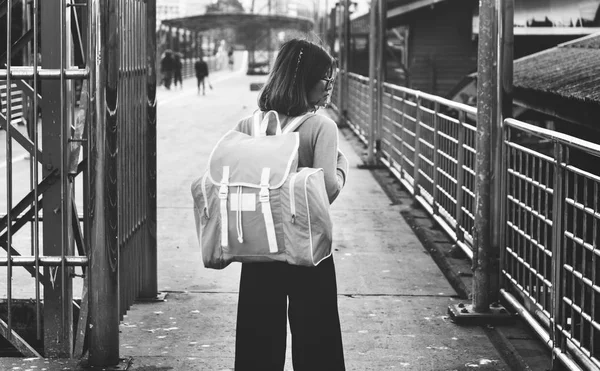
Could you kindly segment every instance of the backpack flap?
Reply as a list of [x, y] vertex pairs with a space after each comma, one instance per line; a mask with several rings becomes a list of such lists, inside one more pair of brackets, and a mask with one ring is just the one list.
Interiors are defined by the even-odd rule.
[[288, 133], [280, 135], [255, 137], [233, 130], [226, 133], [224, 137], [218, 142], [209, 158], [208, 171], [210, 181], [216, 184], [220, 184], [223, 177], [223, 170], [224, 166], [229, 166], [229, 186], [243, 186], [260, 188], [262, 170], [269, 167], [270, 171], [268, 184], [270, 189], [278, 188], [284, 183], [290, 172], [297, 169], [298, 157], [299, 137], [298, 133]]

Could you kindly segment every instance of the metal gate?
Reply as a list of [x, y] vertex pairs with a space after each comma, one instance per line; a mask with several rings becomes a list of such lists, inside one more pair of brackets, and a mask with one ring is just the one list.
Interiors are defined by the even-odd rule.
[[[118, 322], [137, 297], [156, 297], [156, 141], [155, 0], [6, 0], [0, 3], [1, 31], [5, 37], [0, 76], [5, 93], [0, 121], [5, 134], [1, 181], [0, 220], [0, 287], [4, 294], [5, 310], [0, 310], [0, 333], [25, 356], [80, 357], [88, 346], [90, 365], [116, 365], [119, 355]], [[30, 301], [35, 320], [35, 336], [29, 337], [21, 329], [18, 307]], [[13, 119], [22, 114], [26, 127]], [[14, 90], [22, 91], [19, 103], [15, 99]]]

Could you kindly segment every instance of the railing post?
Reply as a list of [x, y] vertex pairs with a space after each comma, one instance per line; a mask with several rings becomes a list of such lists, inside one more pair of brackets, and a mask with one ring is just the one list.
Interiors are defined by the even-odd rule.
[[[157, 88], [156, 79], [155, 61], [156, 55], [153, 51], [156, 49], [156, 42], [154, 30], [154, 26], [156, 17], [156, 0], [147, 0], [147, 32], [146, 37], [147, 49], [147, 82], [146, 86], [147, 102], [147, 148], [145, 148], [146, 154], [146, 180], [145, 178], [147, 193], [144, 198], [147, 205], [146, 225], [147, 227], [147, 232], [144, 261], [144, 271], [145, 273], [140, 293], [140, 297], [147, 298], [153, 298], [158, 294], [157, 285], [157, 172], [157, 147], [156, 122], [157, 112], [156, 89]], [[200, 43], [202, 38], [200, 35]]]
[[[401, 137], [400, 151], [401, 159], [400, 157], [401, 165], [401, 177], [405, 178], [405, 175], [407, 167], [406, 158], [407, 156], [405, 152], [406, 150], [406, 135], [405, 131], [406, 111], [407, 104], [406, 103], [406, 98], [407, 94], [406, 91], [402, 91], [401, 96], [402, 97], [401, 102], [401, 106], [400, 113], [401, 111], [400, 126], [400, 139]], [[414, 188], [413, 191], [414, 194]]]
[[[433, 200], [432, 207], [434, 215], [439, 215], [439, 191], [437, 186], [439, 181], [439, 174], [438, 170], [439, 166], [438, 152], [439, 148], [439, 138], [438, 134], [439, 128], [439, 102], [435, 101], [434, 105], [433, 128], [434, 128], [433, 135], [434, 135], [433, 142], [433, 185], [432, 194]], [[457, 191], [458, 194], [458, 188]]]
[[377, 114], [377, 126], [375, 131], [376, 135], [375, 142], [375, 153], [376, 157], [375, 161], [378, 162], [381, 154], [381, 142], [383, 126], [383, 108], [384, 88], [386, 76], [386, 64], [387, 32], [387, 0], [378, 0], [379, 7], [378, 18], [378, 30], [377, 61], [377, 104], [376, 108]]
[[118, 138], [117, 130], [119, 47], [119, 15], [117, 11], [118, 2], [112, 1], [91, 0], [88, 4], [90, 19], [90, 50], [89, 55], [90, 67], [91, 101], [95, 103], [90, 106], [91, 113], [90, 128], [90, 176], [92, 180], [90, 209], [91, 221], [89, 283], [90, 322], [89, 337], [89, 364], [100, 367], [117, 364], [119, 359], [119, 301], [118, 278], [119, 257], [117, 220], [118, 216], [117, 150]]
[[458, 135], [457, 164], [457, 183], [456, 188], [457, 192], [456, 197], [456, 221], [457, 225], [455, 230], [457, 242], [464, 243], [465, 241], [463, 228], [461, 228], [463, 219], [463, 211], [464, 197], [463, 190], [465, 174], [464, 168], [465, 158], [465, 151], [464, 146], [466, 133], [465, 124], [466, 114], [464, 110], [460, 110], [459, 113]]
[[[563, 217], [564, 212], [563, 205], [566, 168], [562, 165], [565, 161], [565, 155], [563, 146], [558, 140], [554, 140], [554, 173], [552, 219], [552, 258], [551, 262], [552, 268], [552, 283], [551, 298], [553, 305], [550, 322], [551, 328], [549, 332], [553, 341], [554, 348], [565, 349], [565, 344], [558, 326], [564, 328], [568, 326], [567, 321], [563, 322], [562, 310], [562, 298], [566, 284], [562, 278], [562, 264], [566, 260], [565, 251], [563, 248]], [[553, 351], [552, 356], [553, 364], [558, 361]]]
[[498, 0], [500, 4], [498, 11], [498, 26], [497, 85], [497, 125], [493, 127], [492, 142], [494, 146], [493, 159], [493, 200], [492, 227], [492, 248], [490, 286], [491, 302], [497, 302], [500, 296], [502, 260], [501, 255], [504, 248], [504, 236], [506, 232], [505, 177], [503, 166], [505, 159], [503, 152], [503, 127], [504, 119], [512, 117], [513, 104], [512, 93], [513, 78], [514, 10], [514, 0]]
[[413, 167], [413, 186], [414, 196], [420, 195], [419, 186], [419, 180], [420, 176], [419, 171], [420, 144], [421, 132], [421, 127], [420, 123], [421, 119], [421, 105], [422, 99], [420, 95], [417, 95], [416, 103], [415, 126], [414, 148]]
[[[369, 47], [369, 79], [368, 90], [369, 94], [368, 98], [369, 106], [369, 126], [367, 155], [366, 164], [372, 167], [375, 163], [375, 145], [377, 121], [376, 98], [377, 95], [375, 91], [376, 87], [377, 71], [377, 56], [378, 37], [376, 21], [377, 22], [378, 5], [379, 1], [371, 1], [370, 18]], [[379, 86], [379, 81], [377, 81], [377, 86]]]
[[343, 72], [342, 78], [339, 83], [339, 92], [338, 107], [340, 118], [345, 124], [347, 119], [348, 95], [349, 76], [348, 65], [349, 52], [350, 30], [350, 11], [349, 13], [350, 0], [340, 0], [339, 4], [341, 5], [339, 13], [340, 17], [339, 28], [339, 37], [338, 41], [339, 49], [339, 60], [341, 68]]
[[[389, 139], [390, 141], [390, 147], [394, 147], [393, 140], [394, 142], [394, 134], [396, 134], [396, 126], [394, 123], [394, 110], [396, 99], [396, 89], [392, 88], [390, 91], [390, 95], [389, 99], [390, 103], [390, 120], [392, 123], [389, 128], [391, 134]], [[392, 168], [395, 160], [392, 151], [389, 151], [388, 154], [389, 167]], [[383, 133], [382, 136], [383, 138]], [[400, 144], [402, 143], [397, 143]]]
[[488, 312], [490, 303], [490, 277], [491, 261], [493, 253], [492, 238], [492, 175], [493, 131], [498, 124], [497, 89], [497, 0], [480, 0], [479, 10], [480, 24], [478, 47], [477, 119], [476, 164], [476, 202], [473, 255], [473, 310], [478, 313]]
[[336, 13], [336, 22], [337, 44], [338, 49], [337, 52], [338, 65], [340, 70], [340, 76], [338, 85], [338, 93], [337, 100], [336, 104], [338, 109], [338, 114], [341, 120], [341, 121], [345, 121], [344, 113], [343, 112], [344, 108], [343, 95], [343, 87], [345, 79], [347, 79], [347, 71], [344, 70], [343, 61], [343, 22], [342, 15], [343, 15], [341, 2], [338, 2], [335, 7]]
[[350, 72], [349, 69], [350, 43], [350, 10], [351, 0], [344, 0], [344, 6], [343, 15], [344, 19], [343, 23], [344, 31], [343, 35], [344, 39], [343, 59], [342, 61], [344, 68], [347, 77], [344, 82], [343, 97], [344, 104], [343, 109], [343, 113], [346, 118], [347, 114], [349, 95], [349, 84], [348, 76]]

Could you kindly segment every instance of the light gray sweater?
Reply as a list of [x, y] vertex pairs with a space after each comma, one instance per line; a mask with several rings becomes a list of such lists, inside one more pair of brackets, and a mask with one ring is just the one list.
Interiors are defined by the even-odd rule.
[[[348, 174], [348, 163], [346, 158], [338, 147], [338, 129], [336, 123], [329, 118], [321, 115], [313, 114], [309, 114], [300, 126], [295, 131], [299, 133], [298, 167], [302, 167], [323, 168], [325, 183], [330, 203], [336, 199], [344, 185]], [[241, 120], [234, 130], [252, 135], [253, 115]], [[283, 114], [279, 114], [282, 129], [295, 118]], [[276, 120], [273, 115], [269, 115], [269, 128], [274, 127]]]

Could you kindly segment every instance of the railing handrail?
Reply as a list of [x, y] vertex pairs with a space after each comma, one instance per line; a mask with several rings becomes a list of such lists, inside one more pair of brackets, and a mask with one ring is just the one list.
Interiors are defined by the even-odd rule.
[[394, 89], [402, 91], [415, 96], [416, 97], [422, 97], [428, 100], [439, 103], [452, 108], [464, 111], [471, 114], [476, 115], [477, 113], [477, 108], [469, 105], [431, 94], [418, 90], [412, 89], [387, 82], [384, 82], [384, 86], [393, 88]]
[[531, 133], [548, 140], [555, 141], [571, 146], [588, 153], [600, 157], [600, 144], [595, 143], [566, 134], [532, 125], [515, 119], [508, 118], [503, 122], [507, 125]]
[[[357, 73], [349, 72], [348, 75], [348, 77], [351, 77], [355, 79], [360, 81], [367, 82], [369, 81], [369, 78], [358, 74]], [[342, 70], [341, 72], [343, 72]]]

